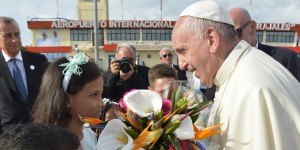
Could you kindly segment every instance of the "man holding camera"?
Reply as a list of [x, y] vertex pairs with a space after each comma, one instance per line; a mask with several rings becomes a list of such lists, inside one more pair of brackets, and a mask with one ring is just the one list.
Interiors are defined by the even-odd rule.
[[104, 73], [103, 77], [104, 83], [104, 87], [102, 95], [103, 98], [108, 98], [113, 101], [118, 102], [121, 97], [127, 92], [133, 89], [146, 89], [149, 85], [148, 79], [148, 75], [149, 67], [137, 65], [135, 64], [136, 58], [136, 51], [135, 47], [129, 44], [125, 43], [118, 46], [116, 52], [115, 59], [111, 60], [109, 69]]

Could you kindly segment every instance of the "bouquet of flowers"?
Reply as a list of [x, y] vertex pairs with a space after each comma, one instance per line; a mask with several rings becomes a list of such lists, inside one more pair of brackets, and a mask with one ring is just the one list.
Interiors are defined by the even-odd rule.
[[[187, 89], [179, 82], [179, 84], [173, 84], [178, 82], [172, 82], [170, 86], [168, 94], [171, 100], [162, 100], [158, 93], [148, 90], [135, 90], [128, 93], [124, 96], [124, 102], [127, 108], [126, 113], [120, 109], [117, 110], [120, 119], [114, 119], [108, 122], [100, 135], [98, 140], [97, 149], [110, 149], [114, 150], [118, 149], [127, 150], [134, 149], [132, 150], [144, 149], [165, 150], [200, 149], [195, 141], [204, 139], [219, 133], [222, 131], [215, 131], [221, 124], [210, 127], [200, 129], [196, 126], [200, 111], [213, 103], [209, 101], [203, 101], [202, 93], [195, 92], [195, 90]], [[82, 121], [92, 124], [92, 127], [103, 127], [104, 122], [100, 120], [83, 117], [80, 117]]]

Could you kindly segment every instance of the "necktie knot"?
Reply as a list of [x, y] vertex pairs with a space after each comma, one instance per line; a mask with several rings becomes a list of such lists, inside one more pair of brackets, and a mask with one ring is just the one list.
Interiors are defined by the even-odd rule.
[[18, 60], [16, 58], [12, 58], [11, 61], [13, 64], [13, 69], [16, 69], [17, 65], [16, 61]]

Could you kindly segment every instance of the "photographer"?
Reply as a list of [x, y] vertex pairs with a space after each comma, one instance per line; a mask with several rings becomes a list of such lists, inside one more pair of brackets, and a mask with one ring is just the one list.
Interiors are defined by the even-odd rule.
[[136, 51], [135, 47], [129, 44], [125, 43], [118, 46], [116, 52], [115, 59], [111, 60], [109, 69], [105, 72], [103, 76], [104, 80], [104, 87], [102, 97], [104, 98], [108, 98], [113, 101], [118, 102], [120, 98], [124, 95], [124, 93], [129, 91], [133, 89], [145, 89], [149, 86], [148, 77], [148, 73], [149, 67], [137, 65], [135, 64], [136, 58]]

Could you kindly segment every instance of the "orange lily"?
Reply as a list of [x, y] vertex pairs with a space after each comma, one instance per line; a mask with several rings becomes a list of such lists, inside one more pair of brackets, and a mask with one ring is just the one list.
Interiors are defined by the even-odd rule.
[[136, 150], [145, 146], [151, 144], [150, 149], [151, 149], [160, 137], [162, 134], [163, 133], [163, 129], [160, 128], [160, 129], [152, 131], [148, 131], [149, 128], [152, 124], [153, 123], [149, 123], [149, 124], [138, 137], [134, 140], [133, 144], [135, 144], [133, 148], [133, 150]]
[[128, 122], [128, 118], [127, 118], [126, 114], [121, 111], [117, 110], [119, 115], [126, 121]]
[[123, 112], [118, 110], [118, 114], [120, 114], [125, 121], [130, 123], [131, 124], [136, 128], [139, 129], [139, 123], [135, 120], [132, 118], [133, 117], [134, 117], [134, 116], [130, 117], [132, 116], [130, 115], [134, 115], [135, 114], [131, 111], [133, 110], [128, 109], [128, 110], [127, 114], [123, 113]]
[[105, 121], [103, 121], [99, 119], [87, 117], [82, 117], [79, 115], [78, 115], [81, 121], [86, 122], [84, 123], [88, 123], [92, 125], [95, 125], [103, 123]]
[[223, 124], [218, 124], [213, 126], [205, 128], [204, 128], [200, 130], [196, 129], [198, 128], [194, 126], [195, 136], [194, 140], [202, 140], [206, 138], [210, 137], [216, 134], [223, 132], [224, 131], [218, 130], [219, 131], [215, 131], [213, 130], [221, 126]]
[[169, 120], [172, 116], [174, 116], [178, 109], [177, 109], [172, 113], [171, 114], [169, 113], [168, 115], [164, 116], [163, 123], [164, 123]]
[[139, 122], [133, 118], [136, 116], [134, 116], [134, 112], [131, 111], [133, 110], [128, 109], [127, 118], [128, 120], [135, 128], [140, 129], [139, 126], [140, 128], [139, 123]]

